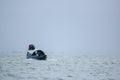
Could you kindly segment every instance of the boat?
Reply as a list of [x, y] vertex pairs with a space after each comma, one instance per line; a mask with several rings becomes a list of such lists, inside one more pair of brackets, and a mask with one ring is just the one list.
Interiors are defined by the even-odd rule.
[[32, 53], [27, 52], [27, 56], [26, 54], [27, 59], [31, 59], [29, 58], [40, 60], [46, 60], [47, 59], [47, 55], [45, 55], [45, 53], [41, 50], [37, 50], [35, 51], [31, 54]]

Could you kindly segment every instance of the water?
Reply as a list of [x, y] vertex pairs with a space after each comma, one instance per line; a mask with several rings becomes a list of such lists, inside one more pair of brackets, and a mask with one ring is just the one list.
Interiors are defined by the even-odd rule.
[[48, 59], [45, 61], [36, 60], [32, 59], [26, 59], [26, 58], [25, 54], [11, 54], [7, 55], [5, 54], [0, 56], [0, 80], [120, 80], [120, 55], [81, 55], [77, 56], [69, 55], [64, 56], [62, 55], [48, 55]]

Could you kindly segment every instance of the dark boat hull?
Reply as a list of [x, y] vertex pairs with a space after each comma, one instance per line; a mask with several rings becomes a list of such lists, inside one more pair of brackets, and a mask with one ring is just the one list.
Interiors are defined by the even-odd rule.
[[42, 55], [44, 56], [31, 56], [31, 58], [41, 60], [46, 60], [47, 59], [47, 55]]
[[47, 55], [43, 54], [45, 53], [41, 51], [39, 50], [37, 51], [39, 55], [38, 56], [30, 54], [31, 53], [27, 53], [27, 56], [26, 54], [27, 59], [32, 58], [33, 59], [42, 60], [46, 60], [47, 59]]

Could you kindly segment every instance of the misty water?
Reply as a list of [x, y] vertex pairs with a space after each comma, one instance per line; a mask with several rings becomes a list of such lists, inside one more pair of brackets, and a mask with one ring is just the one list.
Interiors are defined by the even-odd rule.
[[43, 61], [39, 60], [31, 59], [26, 59], [26, 54], [23, 54], [12, 53], [8, 54], [0, 54], [0, 80], [120, 80], [120, 55], [89, 55], [91, 54], [87, 55], [82, 54], [80, 55], [48, 55], [48, 59], [46, 61], [42, 60]]

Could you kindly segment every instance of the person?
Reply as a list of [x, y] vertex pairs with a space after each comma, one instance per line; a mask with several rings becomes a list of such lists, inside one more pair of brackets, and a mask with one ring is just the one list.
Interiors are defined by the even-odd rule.
[[35, 46], [32, 44], [30, 44], [28, 48], [28, 50], [35, 50]]
[[28, 49], [27, 54], [31, 54], [32, 56], [36, 56], [37, 54], [36, 53], [35, 46], [33, 44], [29, 44], [29, 45]]

